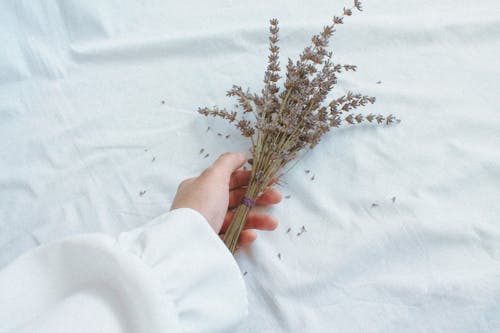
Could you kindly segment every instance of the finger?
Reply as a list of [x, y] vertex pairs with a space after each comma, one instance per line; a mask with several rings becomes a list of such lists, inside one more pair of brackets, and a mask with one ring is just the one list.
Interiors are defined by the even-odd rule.
[[247, 190], [248, 189], [242, 188], [238, 188], [240, 189], [236, 189], [229, 192], [229, 197], [228, 208], [232, 209], [233, 208], [237, 207], [239, 205]]
[[229, 189], [231, 190], [244, 186], [248, 185], [249, 182], [251, 177], [251, 171], [249, 170], [237, 170], [232, 173], [229, 184]]
[[257, 199], [256, 204], [261, 205], [277, 204], [277, 203], [281, 202], [282, 198], [282, 196], [281, 192], [276, 189], [272, 188], [267, 190]]
[[[230, 190], [235, 189], [242, 186], [247, 186], [251, 180], [252, 170], [235, 170], [231, 176], [230, 183]], [[278, 178], [273, 178], [268, 184], [268, 186], [272, 186], [278, 182]]]
[[257, 233], [253, 230], [243, 230], [240, 235], [238, 242], [238, 246], [246, 246], [250, 245], [253, 241], [255, 241], [257, 237]]
[[[245, 223], [244, 228], [245, 229], [273, 230], [278, 226], [278, 220], [274, 217], [270, 215], [266, 214], [249, 214]], [[233, 212], [228, 212], [226, 215], [220, 232], [225, 233], [231, 222], [234, 214]]]
[[[253, 241], [255, 241], [257, 237], [257, 233], [253, 230], [249, 229], [250, 230], [243, 230], [240, 234], [238, 241], [238, 247], [250, 245]], [[223, 241], [225, 234], [219, 234], [219, 236]]]
[[[276, 189], [267, 189], [256, 201], [256, 205], [267, 205], [279, 203], [282, 199], [282, 194]], [[240, 203], [246, 192], [246, 188], [239, 188], [229, 192], [229, 202], [228, 207], [231, 209], [237, 207]]]
[[266, 214], [256, 214], [254, 215], [250, 215], [245, 224], [244, 229], [251, 229], [266, 230], [271, 231], [276, 229], [278, 225], [278, 220], [274, 217], [270, 215]]
[[241, 167], [246, 163], [247, 158], [245, 153], [238, 152], [240, 153], [225, 153], [219, 156], [212, 166], [209, 168], [221, 173], [225, 177], [229, 178], [232, 173]]

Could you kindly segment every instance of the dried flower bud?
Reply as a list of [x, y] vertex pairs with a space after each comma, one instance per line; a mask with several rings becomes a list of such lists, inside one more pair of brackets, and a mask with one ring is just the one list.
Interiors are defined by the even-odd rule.
[[322, 37], [323, 39], [328, 40], [333, 33], [334, 30], [332, 26], [326, 26], [323, 28]]
[[238, 99], [239, 106], [241, 106], [244, 111], [244, 113], [252, 112], [254, 111], [252, 105], [249, 103], [252, 101], [253, 97], [248, 90], [245, 94], [240, 86], [233, 85], [232, 90], [231, 88], [228, 92], [227, 90], [227, 96], [236, 96]]
[[354, 7], [359, 11], [363, 11], [361, 2], [358, 0], [354, 0]]
[[345, 65], [343, 66], [346, 71], [355, 71], [357, 70], [357, 66], [353, 65]]
[[229, 112], [224, 109], [220, 109], [216, 106], [211, 109], [207, 108], [208, 107], [203, 108], [199, 108], [198, 111], [201, 114], [207, 116], [219, 117], [227, 120], [231, 122], [235, 121], [237, 115], [236, 112]]
[[276, 44], [279, 40], [277, 36], [273, 35], [269, 37], [269, 39], [272, 44]]
[[345, 121], [346, 121], [350, 124], [354, 124], [353, 117], [353, 115], [352, 114], [348, 115], [345, 119]]
[[277, 82], [279, 80], [280, 76], [279, 74], [272, 72], [274, 73], [270, 73], [269, 78], [270, 81], [273, 82]]
[[278, 61], [278, 55], [273, 53], [268, 56], [268, 61], [269, 63], [273, 63]]
[[239, 129], [243, 136], [248, 137], [252, 137], [255, 132], [255, 131], [251, 126], [251, 122], [245, 119], [242, 119], [241, 121], [240, 119], [236, 125], [236, 127]]
[[395, 122], [400, 122], [400, 120], [396, 118], [396, 117], [391, 114], [390, 115], [386, 117], [386, 124], [388, 125]]
[[333, 22], [335, 23], [333, 24], [343, 24], [343, 18], [341, 17], [334, 16]]
[[269, 48], [269, 50], [273, 53], [278, 53], [279, 49], [279, 47], [275, 45], [271, 45]]

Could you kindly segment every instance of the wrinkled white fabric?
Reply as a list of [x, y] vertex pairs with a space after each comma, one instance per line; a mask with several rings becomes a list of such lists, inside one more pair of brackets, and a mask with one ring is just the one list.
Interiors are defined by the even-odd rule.
[[182, 208], [174, 210], [155, 219], [146, 226], [121, 234], [117, 239], [101, 234], [87, 234], [70, 237], [41, 246], [28, 252], [0, 271], [0, 332], [62, 332], [104, 332], [108, 333], [131, 332], [163, 333], [168, 332], [232, 332], [245, 315], [247, 310], [245, 286], [235, 260], [217, 235], [212, 230], [202, 215], [191, 209]]
[[[500, 333], [500, 115], [498, 98], [500, 73], [500, 0], [365, 0], [363, 13], [356, 13], [337, 28], [331, 42], [334, 63], [358, 65], [358, 71], [341, 74], [329, 100], [351, 91], [377, 97], [377, 102], [358, 111], [364, 113], [394, 114], [403, 120], [396, 126], [355, 125], [333, 130], [281, 180], [283, 194], [291, 196], [270, 211], [281, 223], [275, 232], [260, 232], [251, 248], [236, 255], [248, 289], [249, 316], [235, 333], [339, 332], [344, 333]], [[104, 0], [0, 0], [0, 267], [33, 247], [74, 233], [99, 232], [114, 235], [141, 225], [164, 212], [182, 179], [198, 175], [225, 151], [248, 151], [250, 140], [241, 137], [232, 124], [199, 115], [196, 108], [216, 105], [232, 110], [235, 101], [224, 94], [234, 83], [260, 93], [268, 54], [268, 21], [275, 16], [280, 22], [280, 62], [283, 69], [289, 56], [293, 61], [321, 28], [353, 0]]]

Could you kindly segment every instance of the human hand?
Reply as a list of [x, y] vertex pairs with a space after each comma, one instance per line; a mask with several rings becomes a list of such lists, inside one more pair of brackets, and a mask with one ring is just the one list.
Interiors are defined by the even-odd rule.
[[[248, 185], [252, 172], [248, 170], [239, 170], [245, 163], [247, 158], [245, 153], [225, 153], [218, 158], [213, 165], [206, 169], [200, 176], [182, 181], [178, 188], [170, 210], [178, 208], [191, 208], [202, 214], [216, 233], [222, 236], [229, 225], [233, 214], [231, 210], [238, 206], [246, 191], [244, 186]], [[239, 245], [244, 246], [249, 244], [255, 240], [257, 235], [253, 229], [268, 230], [274, 230], [279, 222], [273, 217], [267, 214], [257, 214], [250, 211], [244, 229], [240, 234]], [[281, 201], [282, 197], [281, 193], [275, 189], [267, 189], [256, 201], [256, 205], [266, 205], [275, 204]]]

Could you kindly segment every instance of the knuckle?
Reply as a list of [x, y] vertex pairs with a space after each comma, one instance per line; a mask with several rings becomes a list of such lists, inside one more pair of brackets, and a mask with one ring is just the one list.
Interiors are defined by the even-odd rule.
[[179, 185], [178, 187], [181, 188], [185, 187], [191, 183], [192, 183], [193, 179], [194, 178], [189, 178], [182, 180]]
[[211, 166], [209, 167], [202, 172], [202, 176], [206, 177], [209, 176], [215, 176], [213, 175], [217, 174], [217, 168], [213, 167], [215, 166]]
[[232, 158], [232, 156], [235, 154], [230, 152], [224, 152], [226, 153], [222, 153], [219, 157], [219, 160], [226, 160]]

